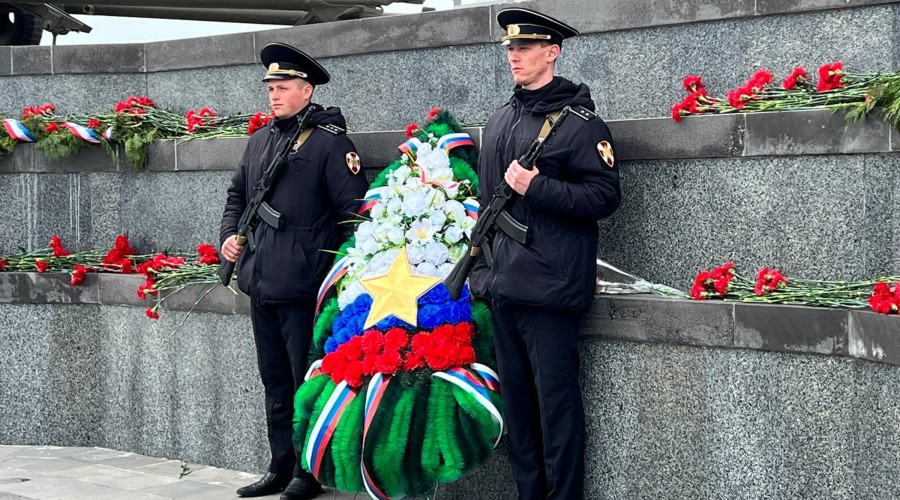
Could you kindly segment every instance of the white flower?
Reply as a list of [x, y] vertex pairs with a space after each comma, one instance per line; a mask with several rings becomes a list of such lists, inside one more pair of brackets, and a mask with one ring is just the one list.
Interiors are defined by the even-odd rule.
[[414, 274], [422, 275], [427, 276], [438, 276], [438, 271], [437, 267], [432, 264], [428, 262], [424, 262], [415, 266], [415, 270]]
[[453, 224], [446, 229], [444, 233], [444, 237], [449, 243], [453, 244], [457, 243], [462, 239], [463, 235], [463, 229], [459, 225]]
[[391, 249], [375, 254], [370, 261], [367, 267], [360, 273], [358, 277], [364, 277], [382, 274], [386, 273], [390, 266], [396, 258], [400, 250], [399, 248], [391, 248]]
[[428, 242], [425, 247], [425, 261], [434, 265], [437, 266], [447, 262], [450, 256], [449, 249], [444, 244], [436, 242]]
[[391, 224], [391, 228], [388, 233], [388, 239], [391, 244], [396, 245], [400, 245], [405, 243], [405, 236], [404, 232], [401, 228]]
[[386, 216], [387, 208], [383, 202], [379, 201], [374, 204], [370, 210], [370, 216], [375, 220], [384, 218]]
[[428, 218], [431, 222], [433, 226], [439, 230], [443, 227], [447, 220], [446, 216], [442, 210], [435, 210], [428, 214]]
[[438, 277], [446, 278], [451, 272], [456, 264], [448, 262], [439, 266], [438, 271]]
[[347, 286], [338, 296], [338, 304], [341, 310], [345, 309], [349, 305], [353, 303], [359, 295], [367, 292], [357, 279], [353, 279]]
[[450, 220], [454, 221], [458, 221], [462, 219], [467, 217], [465, 210], [465, 208], [461, 202], [451, 199], [446, 202], [443, 207], [444, 213], [448, 215]]
[[429, 219], [421, 219], [412, 223], [409, 230], [407, 230], [405, 236], [410, 243], [420, 242], [424, 244], [432, 240], [432, 238], [436, 231]]
[[403, 197], [402, 206], [402, 210], [403, 214], [409, 217], [419, 216], [423, 213], [426, 207], [427, 198], [426, 197], [426, 193], [422, 191], [414, 191], [408, 193]]
[[414, 265], [424, 262], [425, 258], [425, 247], [420, 244], [409, 244], [406, 248], [409, 262]]

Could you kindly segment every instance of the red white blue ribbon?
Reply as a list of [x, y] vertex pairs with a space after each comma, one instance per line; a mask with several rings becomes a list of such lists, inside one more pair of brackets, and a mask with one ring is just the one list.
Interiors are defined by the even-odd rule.
[[102, 135], [106, 140], [111, 141], [113, 137], [113, 126], [111, 126], [105, 130]]
[[10, 137], [18, 142], [31, 143], [36, 141], [35, 137], [30, 132], [22, 123], [14, 119], [5, 119], [1, 121], [6, 131]]
[[329, 272], [320, 287], [317, 295], [316, 312], [318, 312], [322, 302], [328, 290], [338, 282], [346, 273], [348, 269], [348, 258], [345, 256], [336, 262], [335, 264]]
[[304, 381], [308, 381], [314, 377], [323, 373], [321, 369], [322, 359], [320, 359], [313, 362], [308, 369], [304, 378]]
[[460, 146], [475, 146], [473, 141], [468, 133], [454, 133], [452, 134], [446, 134], [439, 139], [437, 143], [437, 148], [442, 148], [448, 151]]
[[70, 122], [64, 122], [63, 126], [69, 130], [72, 134], [89, 143], [99, 144], [100, 142], [95, 131], [89, 128]]
[[371, 209], [382, 198], [382, 194], [385, 187], [384, 186], [368, 190], [364, 198], [358, 213], [362, 214]]
[[490, 390], [499, 394], [501, 393], [499, 377], [497, 373], [487, 366], [479, 363], [472, 363], [470, 366], [481, 378]]
[[369, 472], [365, 462], [365, 449], [367, 434], [376, 413], [386, 390], [391, 379], [391, 376], [385, 376], [381, 373], [376, 373], [372, 378], [368, 385], [365, 402], [364, 425], [362, 442], [361, 465], [360, 463], [364, 485], [371, 498], [378, 500], [390, 500], [390, 497], [380, 490]]
[[474, 198], [468, 198], [462, 202], [466, 212], [467, 216], [473, 219], [477, 220], [480, 206], [479, 202]]
[[468, 393], [491, 414], [493, 421], [499, 425], [499, 431], [494, 444], [495, 448], [503, 435], [504, 423], [503, 418], [500, 412], [492, 401], [485, 383], [465, 368], [457, 367], [441, 372], [435, 372], [433, 376], [449, 382], [464, 390]]
[[422, 143], [419, 139], [415, 138], [411, 138], [404, 143], [397, 147], [402, 153], [406, 154], [411, 155], [416, 152], [418, 148]]
[[346, 408], [359, 391], [349, 386], [345, 380], [337, 385], [318, 418], [306, 446], [306, 459], [312, 474], [318, 479], [320, 475], [321, 468], [326, 451], [336, 428]]

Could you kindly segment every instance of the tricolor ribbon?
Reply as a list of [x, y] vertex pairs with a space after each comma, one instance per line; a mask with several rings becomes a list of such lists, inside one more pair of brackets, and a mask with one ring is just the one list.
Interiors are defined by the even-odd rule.
[[382, 198], [382, 194], [385, 187], [383, 186], [381, 187], [375, 188], [368, 191], [365, 196], [358, 211], [359, 214], [362, 214], [371, 209]]
[[308, 369], [304, 378], [304, 381], [308, 381], [313, 378], [323, 373], [321, 369], [322, 359], [318, 359], [312, 363]]
[[494, 444], [495, 448], [503, 435], [504, 423], [503, 418], [496, 406], [493, 403], [488, 392], [486, 385], [467, 369], [461, 367], [457, 367], [441, 372], [434, 372], [433, 376], [447, 381], [459, 387], [474, 397], [476, 401], [480, 404], [491, 414], [492, 418], [499, 426], [499, 431]]
[[453, 133], [451, 134], [447, 134], [443, 136], [438, 140], [437, 145], [438, 148], [442, 148], [448, 151], [460, 146], [475, 146], [473, 141], [468, 133]]
[[481, 378], [490, 390], [499, 394], [501, 393], [499, 377], [497, 373], [487, 366], [479, 363], [472, 363], [470, 366]]
[[348, 257], [345, 256], [336, 262], [327, 275], [320, 287], [317, 295], [316, 312], [320, 311], [321, 304], [329, 289], [337, 283], [346, 273], [348, 269]]
[[64, 122], [63, 126], [69, 130], [72, 134], [89, 143], [99, 144], [100, 142], [95, 131], [89, 128], [70, 122]]
[[415, 138], [410, 138], [405, 142], [397, 148], [403, 153], [412, 156], [412, 154], [416, 152], [418, 148], [422, 143], [419, 139]]
[[14, 119], [5, 119], [1, 121], [6, 131], [10, 137], [18, 142], [31, 143], [36, 141], [35, 137], [30, 132], [22, 123]]
[[365, 402], [364, 425], [362, 442], [361, 465], [360, 463], [364, 485], [371, 498], [379, 500], [390, 500], [390, 497], [380, 490], [369, 472], [365, 462], [365, 449], [367, 434], [386, 390], [391, 379], [391, 376], [385, 376], [381, 373], [376, 373], [372, 378], [368, 385]]
[[357, 394], [357, 390], [349, 386], [345, 380], [337, 385], [318, 418], [306, 446], [306, 459], [312, 473], [318, 480], [326, 450], [344, 412], [349, 404]]
[[471, 218], [477, 220], [480, 206], [479, 202], [474, 198], [468, 198], [462, 202], [465, 209], [466, 214]]
[[111, 126], [105, 130], [102, 135], [107, 141], [111, 141], [113, 137], [113, 126]]

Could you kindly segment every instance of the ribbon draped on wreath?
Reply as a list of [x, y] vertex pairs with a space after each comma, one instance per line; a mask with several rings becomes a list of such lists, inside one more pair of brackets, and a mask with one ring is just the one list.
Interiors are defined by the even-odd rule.
[[401, 156], [379, 175], [362, 201], [355, 235], [342, 247], [318, 294], [313, 352], [317, 357], [295, 397], [294, 440], [303, 464], [321, 483], [347, 491], [366, 492], [371, 498], [384, 499], [430, 494], [440, 482], [452, 482], [490, 457], [504, 430], [503, 409], [494, 357], [490, 313], [485, 303], [472, 299], [465, 288], [459, 300], [452, 300], [442, 281], [467, 249], [469, 233], [477, 217], [477, 178], [471, 166], [477, 164], [472, 140], [448, 112], [434, 109], [422, 128], [412, 124], [407, 130], [408, 140], [399, 147]]

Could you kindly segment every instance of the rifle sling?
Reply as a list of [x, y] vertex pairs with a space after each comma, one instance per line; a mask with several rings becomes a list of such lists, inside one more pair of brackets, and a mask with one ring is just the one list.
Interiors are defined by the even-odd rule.
[[[527, 237], [528, 227], [515, 220], [505, 209], [497, 219], [497, 225], [502, 231], [515, 240], [522, 244], [527, 244]], [[542, 142], [547, 138], [554, 122], [557, 120], [562, 110], [557, 110], [548, 114], [538, 135], [538, 139]]]

